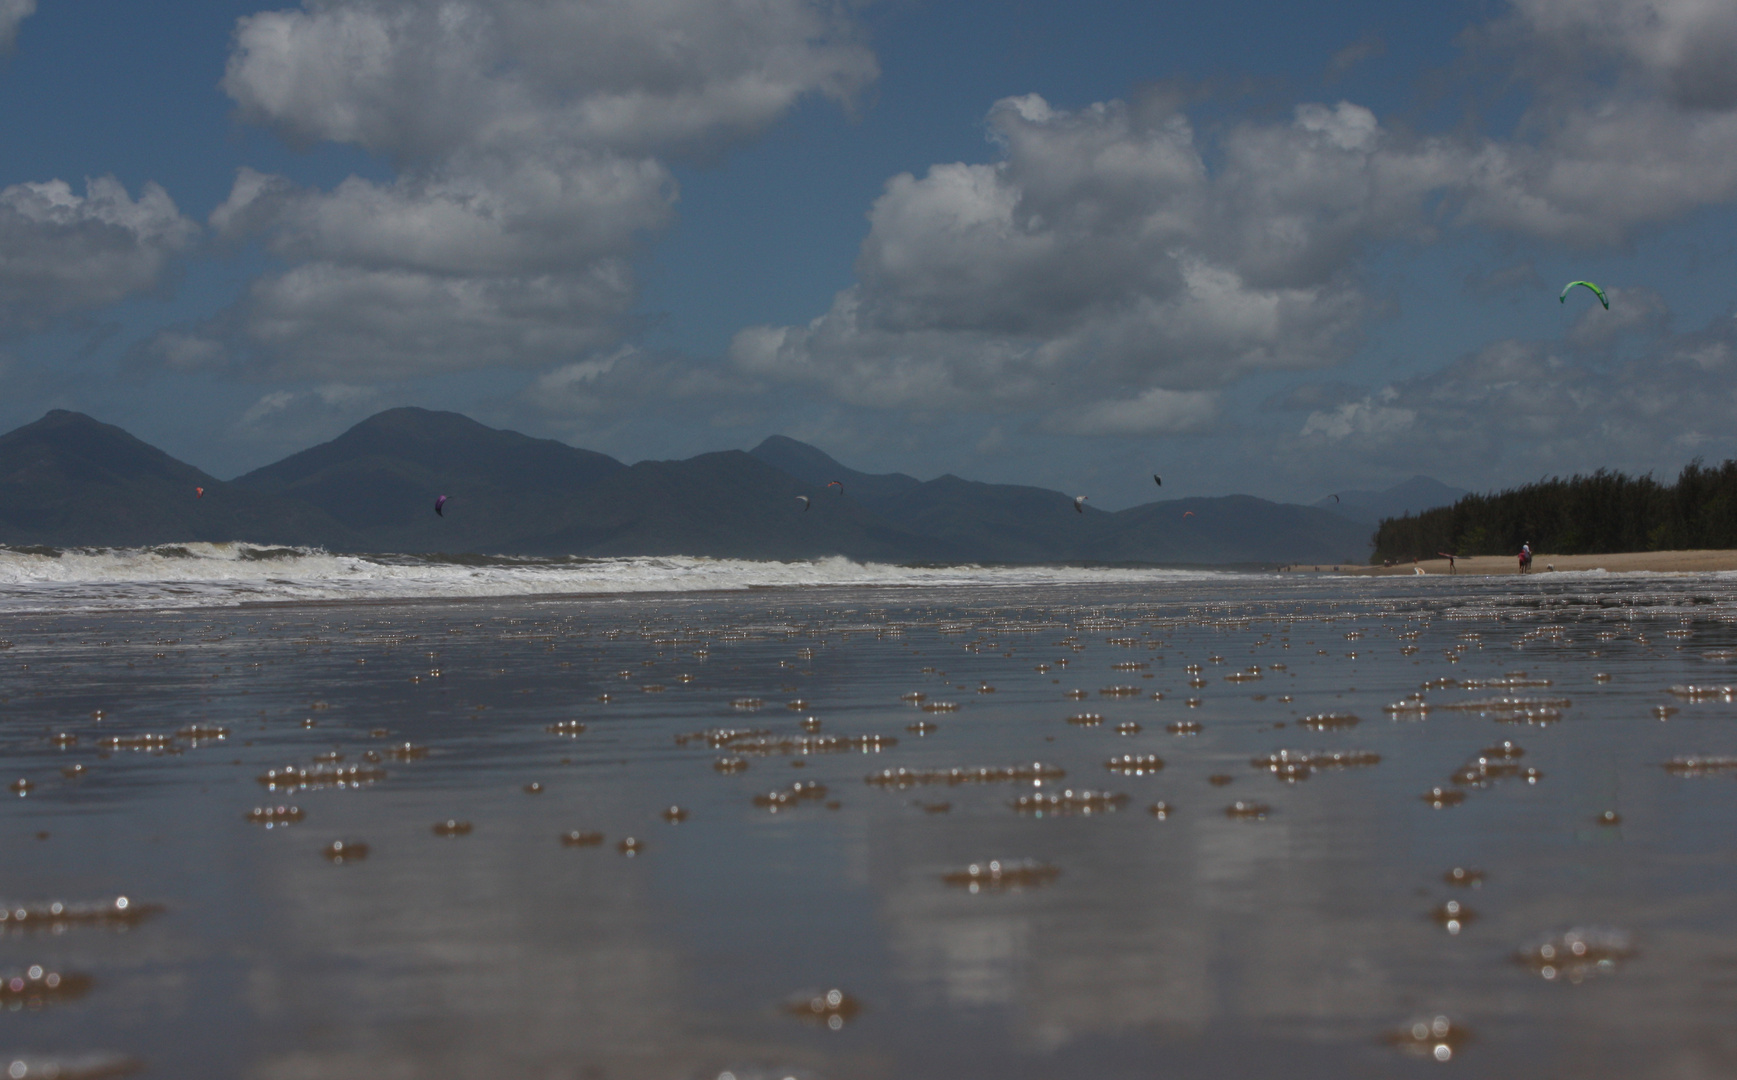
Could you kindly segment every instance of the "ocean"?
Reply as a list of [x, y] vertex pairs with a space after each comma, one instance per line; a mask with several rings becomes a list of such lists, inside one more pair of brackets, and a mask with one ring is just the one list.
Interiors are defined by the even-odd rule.
[[0, 1064], [16, 1076], [541, 1078], [1378, 1077], [1715, 1077], [1737, 1072], [1737, 584], [1725, 575], [1353, 578], [1335, 575], [1077, 568], [933, 568], [668, 558], [547, 560], [338, 555], [240, 544], [143, 550], [0, 551], [0, 905]]

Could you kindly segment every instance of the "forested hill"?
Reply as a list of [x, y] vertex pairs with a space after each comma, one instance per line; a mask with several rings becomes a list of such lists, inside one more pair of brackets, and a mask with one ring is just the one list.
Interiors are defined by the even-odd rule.
[[1494, 493], [1465, 495], [1452, 505], [1383, 521], [1378, 525], [1372, 562], [1432, 557], [1441, 552], [1462, 556], [1512, 554], [1528, 542], [1534, 550], [1556, 554], [1595, 554], [1634, 551], [1737, 548], [1737, 460], [1710, 467], [1697, 460], [1684, 467], [1674, 483], [1603, 470], [1591, 474], [1545, 480]]

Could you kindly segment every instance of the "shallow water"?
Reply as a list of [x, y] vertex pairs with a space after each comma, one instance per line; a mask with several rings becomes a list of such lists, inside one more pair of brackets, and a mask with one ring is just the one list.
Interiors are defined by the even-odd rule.
[[0, 1058], [103, 1063], [157, 1077], [810, 1077], [1480, 1076], [1709, 1077], [1737, 1074], [1737, 766], [1737, 633], [1737, 585], [1715, 577], [1357, 580], [1234, 575], [1043, 581], [773, 588], [733, 593], [232, 606], [190, 610], [18, 612], [0, 617], [0, 779], [10, 785], [0, 829], [1, 934]]

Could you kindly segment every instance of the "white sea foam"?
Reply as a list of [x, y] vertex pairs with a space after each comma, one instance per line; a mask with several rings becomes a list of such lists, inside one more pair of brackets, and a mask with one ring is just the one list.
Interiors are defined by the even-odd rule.
[[315, 549], [229, 544], [191, 543], [153, 548], [89, 549], [0, 549], [0, 612], [103, 610], [233, 606], [245, 603], [381, 600], [700, 591], [829, 586], [1010, 586], [1179, 582], [1240, 576], [1223, 571], [1060, 567], [912, 567], [856, 562], [840, 557], [794, 562], [773, 562], [678, 556], [558, 559], [334, 554]]

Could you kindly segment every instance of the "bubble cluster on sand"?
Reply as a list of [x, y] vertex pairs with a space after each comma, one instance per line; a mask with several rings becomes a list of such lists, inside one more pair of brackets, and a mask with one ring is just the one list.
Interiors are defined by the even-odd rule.
[[569, 737], [575, 737], [587, 731], [587, 723], [575, 720], [564, 720], [546, 725], [544, 730], [549, 733]]
[[1453, 711], [1477, 712], [1500, 717], [1507, 714], [1552, 712], [1570, 707], [1572, 703], [1571, 699], [1564, 698], [1513, 697], [1500, 696], [1434, 704], [1431, 708]]
[[1448, 884], [1460, 887], [1475, 888], [1481, 887], [1484, 879], [1484, 872], [1478, 869], [1455, 866], [1443, 874], [1443, 880]]
[[713, 749], [723, 749], [738, 741], [747, 741], [771, 735], [770, 729], [751, 729], [713, 728], [702, 731], [678, 734], [673, 737], [677, 746], [685, 746], [695, 742], [703, 742]]
[[298, 806], [281, 804], [274, 806], [257, 806], [248, 811], [245, 816], [247, 821], [264, 826], [268, 829], [300, 823], [305, 818], [305, 812]]
[[1435, 908], [1431, 913], [1431, 917], [1451, 934], [1458, 934], [1465, 924], [1477, 918], [1476, 912], [1458, 900], [1447, 900]]
[[[1544, 688], [1552, 686], [1554, 682], [1547, 678], [1530, 677], [1527, 672], [1513, 672], [1499, 678], [1458, 680], [1457, 687], [1464, 689], [1511, 689]], [[1454, 680], [1442, 680], [1445, 684], [1454, 685]]]
[[1304, 716], [1297, 722], [1313, 731], [1343, 730], [1361, 723], [1361, 719], [1352, 713], [1331, 712]]
[[1165, 766], [1164, 759], [1155, 754], [1123, 754], [1112, 757], [1105, 762], [1105, 769], [1127, 775], [1150, 775], [1162, 770]]
[[33, 964], [21, 970], [0, 975], [0, 1005], [13, 1009], [39, 1007], [44, 1004], [80, 998], [90, 990], [93, 980], [83, 973], [54, 971], [40, 964]]
[[1057, 766], [1042, 762], [1003, 766], [956, 767], [945, 769], [916, 770], [905, 768], [887, 769], [866, 775], [864, 782], [872, 786], [902, 788], [921, 785], [940, 784], [953, 785], [964, 784], [1033, 781], [1059, 779], [1066, 775], [1064, 770]]
[[326, 845], [322, 852], [325, 858], [336, 864], [343, 864], [362, 860], [366, 858], [370, 851], [369, 845], [359, 841], [336, 840]]
[[1575, 927], [1557, 934], [1547, 934], [1522, 946], [1515, 954], [1516, 961], [1530, 968], [1545, 980], [1578, 983], [1589, 977], [1613, 973], [1620, 962], [1634, 956], [1633, 940], [1625, 931], [1606, 927]]
[[1669, 694], [1686, 700], [1699, 702], [1716, 700], [1730, 702], [1737, 699], [1737, 687], [1722, 685], [1705, 685], [1681, 684], [1671, 686], [1666, 690]]
[[1016, 812], [1042, 816], [1073, 814], [1088, 815], [1115, 811], [1128, 803], [1128, 796], [1121, 793], [1088, 789], [1066, 789], [1059, 792], [1037, 792], [1017, 797], [1010, 805]]
[[837, 988], [820, 991], [803, 991], [793, 995], [784, 1002], [785, 1011], [800, 1018], [820, 1024], [832, 1030], [840, 1030], [862, 1010], [862, 1004], [850, 995]]
[[1450, 1061], [1458, 1050], [1471, 1038], [1465, 1027], [1454, 1024], [1446, 1016], [1438, 1015], [1433, 1017], [1416, 1021], [1389, 1034], [1387, 1041], [1406, 1053], [1443, 1062]]
[[974, 894], [984, 891], [1018, 890], [1046, 885], [1058, 878], [1061, 872], [1059, 868], [1034, 860], [992, 860], [981, 863], [972, 863], [960, 870], [948, 872], [942, 876], [943, 884], [964, 888]]
[[107, 750], [162, 751], [170, 747], [173, 741], [171, 736], [158, 733], [140, 733], [142, 734], [106, 736], [98, 740], [97, 744], [100, 749]]
[[1237, 800], [1226, 807], [1224, 812], [1227, 817], [1236, 820], [1263, 820], [1272, 812], [1272, 808], [1267, 804], [1252, 800]]
[[1663, 768], [1674, 776], [1696, 777], [1737, 772], [1737, 756], [1727, 755], [1685, 755], [1672, 758], [1663, 763]]
[[803, 802], [824, 800], [829, 790], [824, 784], [798, 781], [785, 788], [755, 794], [752, 798], [753, 805], [775, 812], [792, 808]]
[[1529, 784], [1538, 782], [1544, 776], [1539, 770], [1517, 764], [1526, 752], [1511, 741], [1505, 740], [1486, 748], [1455, 771], [1450, 777], [1451, 782], [1462, 787], [1485, 788], [1500, 779], [1517, 778]]
[[764, 736], [734, 740], [727, 745], [735, 754], [772, 755], [797, 755], [839, 753], [877, 753], [896, 745], [898, 741], [897, 737], [875, 734], [861, 735], [807, 735], [791, 737]]
[[436, 836], [447, 837], [457, 837], [469, 835], [473, 830], [472, 822], [455, 819], [448, 819], [437, 823], [432, 826], [432, 831]]
[[1086, 727], [1093, 727], [1101, 725], [1104, 719], [1101, 714], [1091, 713], [1073, 714], [1066, 718], [1066, 723], [1073, 726]]
[[259, 783], [272, 790], [330, 787], [337, 788], [356, 788], [383, 780], [387, 775], [385, 770], [371, 765], [353, 765], [349, 766], [321, 765], [310, 767], [289, 765], [271, 769], [256, 778]]
[[106, 900], [78, 902], [50, 901], [31, 903], [0, 903], [0, 930], [57, 930], [72, 926], [130, 927], [164, 910], [163, 905], [138, 902], [123, 895]]
[[1269, 772], [1279, 779], [1293, 782], [1305, 779], [1321, 770], [1374, 766], [1382, 760], [1379, 754], [1364, 750], [1337, 750], [1321, 751], [1282, 749], [1250, 760], [1252, 766]]
[[605, 838], [603, 833], [594, 831], [572, 830], [561, 835], [561, 842], [563, 847], [587, 847], [600, 846]]

